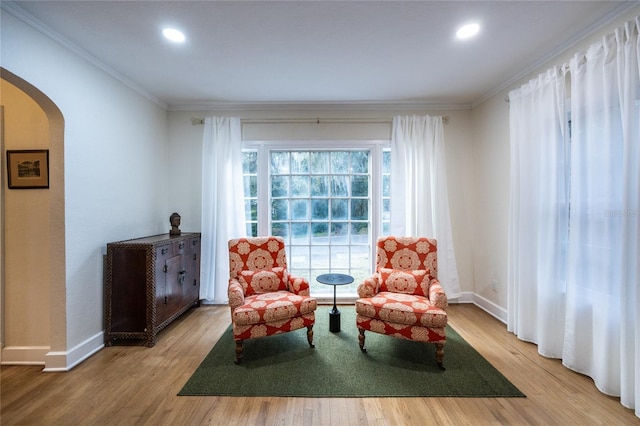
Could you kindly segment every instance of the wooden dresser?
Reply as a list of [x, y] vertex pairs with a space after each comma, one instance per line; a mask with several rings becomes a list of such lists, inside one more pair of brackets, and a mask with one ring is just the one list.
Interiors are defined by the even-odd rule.
[[107, 247], [104, 305], [105, 330], [104, 335], [105, 345], [110, 346], [118, 339], [144, 339], [149, 347], [155, 346], [157, 333], [190, 308], [199, 305], [201, 233], [183, 233], [177, 237], [166, 234], [109, 243]]

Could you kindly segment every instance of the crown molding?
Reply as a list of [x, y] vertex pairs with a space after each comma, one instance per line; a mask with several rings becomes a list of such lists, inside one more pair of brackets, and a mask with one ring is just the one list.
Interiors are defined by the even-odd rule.
[[357, 110], [362, 111], [418, 111], [466, 110], [471, 109], [471, 104], [441, 104], [422, 101], [388, 101], [366, 102], [353, 102], [345, 101], [343, 102], [213, 102], [178, 104], [170, 104], [167, 110], [172, 111], [266, 111], [349, 111]]
[[86, 51], [70, 41], [52, 29], [12, 1], [0, 1], [0, 8], [31, 27], [53, 40], [98, 68], [144, 97], [166, 110], [168, 105], [125, 77], [120, 73], [102, 62]]
[[606, 15], [597, 20], [573, 37], [569, 39], [538, 59], [520, 72], [485, 94], [471, 104], [471, 108], [475, 108], [492, 97], [506, 89], [516, 84], [527, 76], [531, 74], [548, 62], [570, 49], [588, 37], [593, 35], [607, 25], [640, 5], [640, 2], [636, 1], [626, 1]]

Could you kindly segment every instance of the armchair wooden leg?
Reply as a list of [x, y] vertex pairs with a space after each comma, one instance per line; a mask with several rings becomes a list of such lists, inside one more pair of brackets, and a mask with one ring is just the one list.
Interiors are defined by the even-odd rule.
[[446, 370], [446, 369], [443, 364], [444, 348], [444, 343], [437, 343], [435, 344], [436, 350], [436, 360], [441, 371], [442, 370]]
[[359, 346], [361, 350], [361, 351], [366, 352], [366, 348], [364, 347], [365, 341], [365, 330], [361, 328], [358, 328], [359, 332], [359, 337], [358, 335], [359, 342]]
[[314, 348], [315, 346], [313, 343], [313, 325], [311, 325], [307, 327], [307, 336], [308, 342], [311, 348]]
[[243, 355], [243, 341], [241, 340], [237, 340], [235, 341], [236, 345], [235, 347], [236, 357], [235, 364], [239, 365], [242, 361]]

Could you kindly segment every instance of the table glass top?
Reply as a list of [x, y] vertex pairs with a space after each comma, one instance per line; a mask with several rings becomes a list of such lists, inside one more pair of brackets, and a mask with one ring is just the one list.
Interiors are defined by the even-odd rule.
[[334, 273], [324, 274], [320, 275], [315, 279], [322, 284], [333, 285], [344, 285], [352, 283], [355, 280], [352, 276], [344, 274]]

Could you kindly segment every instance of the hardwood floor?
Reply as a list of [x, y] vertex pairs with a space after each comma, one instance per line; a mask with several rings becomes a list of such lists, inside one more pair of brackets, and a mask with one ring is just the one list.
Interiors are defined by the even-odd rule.
[[625, 409], [617, 399], [601, 394], [590, 379], [564, 368], [558, 360], [550, 360], [538, 355], [536, 346], [521, 341], [508, 332], [503, 324], [473, 305], [453, 305], [448, 309], [450, 325], [521, 390], [528, 398], [261, 398], [229, 397], [177, 397], [177, 393], [229, 325], [228, 307], [204, 306], [193, 310], [161, 333], [154, 348], [128, 345], [105, 348], [69, 372], [63, 373], [42, 373], [41, 367], [3, 366], [0, 371], [0, 424], [5, 425], [226, 425], [469, 425], [511, 424], [516, 425], [551, 425], [640, 424], [632, 410]]

